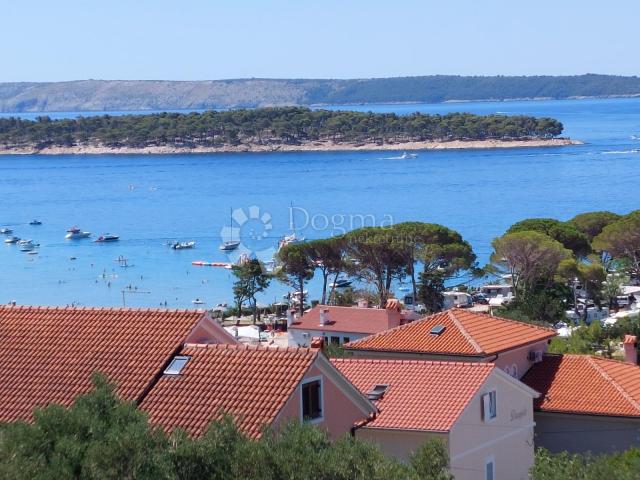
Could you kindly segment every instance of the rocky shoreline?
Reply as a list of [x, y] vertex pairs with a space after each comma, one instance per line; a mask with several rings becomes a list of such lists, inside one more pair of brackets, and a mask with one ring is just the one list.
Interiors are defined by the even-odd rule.
[[582, 141], [565, 138], [547, 139], [503, 140], [481, 140], [437, 142], [432, 141], [397, 143], [380, 145], [373, 143], [339, 143], [328, 141], [318, 141], [295, 145], [291, 144], [275, 145], [246, 144], [234, 145], [225, 145], [217, 147], [179, 147], [171, 146], [123, 147], [118, 148], [99, 145], [76, 145], [68, 147], [58, 146], [52, 146], [39, 149], [32, 147], [12, 147], [0, 146], [0, 155], [89, 155], [122, 154], [188, 154], [211, 153], [262, 152], [349, 151], [399, 151], [422, 150], [475, 149], [510, 148], [545, 147], [575, 145], [583, 144]]

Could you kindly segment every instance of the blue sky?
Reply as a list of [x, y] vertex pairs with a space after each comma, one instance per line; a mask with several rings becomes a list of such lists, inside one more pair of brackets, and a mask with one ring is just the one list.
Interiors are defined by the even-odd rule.
[[158, 79], [193, 80], [249, 77], [294, 78], [348, 78], [438, 74], [491, 75], [607, 73], [629, 75], [640, 75], [640, 2], [636, 0], [535, 0], [384, 0], [273, 0], [170, 0], [0, 0], [0, 81], [46, 81], [84, 79]]

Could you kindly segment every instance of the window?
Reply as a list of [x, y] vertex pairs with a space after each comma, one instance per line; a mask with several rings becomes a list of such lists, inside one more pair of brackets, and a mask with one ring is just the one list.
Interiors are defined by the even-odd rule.
[[350, 341], [350, 337], [345, 337], [347, 336], [343, 337], [343, 343], [349, 343]]
[[485, 461], [485, 479], [488, 480], [494, 480], [495, 476], [494, 458], [490, 458]]
[[186, 364], [191, 357], [185, 356], [175, 356], [167, 368], [165, 369], [164, 374], [171, 375], [179, 375]]
[[321, 379], [313, 380], [307, 382], [302, 385], [302, 417], [304, 421], [317, 420], [322, 419], [322, 390]]
[[487, 393], [482, 396], [483, 418], [485, 422], [491, 421], [492, 419], [496, 418], [497, 414], [497, 402], [496, 391], [492, 391]]
[[334, 344], [339, 345], [340, 343], [340, 337], [338, 336], [331, 336], [331, 343]]
[[518, 378], [518, 371], [517, 366], [518, 365], [514, 364], [512, 366], [512, 375], [514, 378]]

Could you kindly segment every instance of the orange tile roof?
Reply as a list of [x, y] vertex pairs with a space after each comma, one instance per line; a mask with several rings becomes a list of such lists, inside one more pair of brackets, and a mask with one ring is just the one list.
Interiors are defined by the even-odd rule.
[[374, 420], [365, 424], [368, 428], [424, 430], [429, 431], [448, 431], [452, 426], [495, 367], [492, 363], [468, 362], [440, 362], [413, 360], [331, 359], [332, 363], [364, 394], [369, 391], [377, 384], [385, 384], [389, 385], [383, 397], [374, 402], [380, 411]]
[[541, 392], [541, 396], [534, 403], [536, 409], [543, 411], [599, 415], [640, 417], [640, 367], [632, 364], [588, 355], [545, 355], [542, 362], [536, 364], [525, 374], [522, 381], [537, 391]]
[[233, 416], [241, 430], [253, 437], [258, 437], [263, 426], [272, 422], [318, 355], [318, 350], [290, 348], [265, 348], [243, 345], [192, 345], [184, 348], [179, 354], [191, 357], [179, 376], [163, 375], [141, 403], [141, 408], [147, 411], [151, 422], [168, 430], [180, 427], [193, 435], [201, 435], [212, 420], [220, 419], [226, 413]]
[[203, 311], [185, 310], [70, 308], [0, 306], [0, 364], [2, 368], [2, 380], [0, 384], [0, 422], [31, 418], [33, 409], [54, 402], [70, 405], [77, 396], [91, 389], [91, 372], [100, 371], [116, 384], [118, 394], [126, 400], [136, 400], [153, 381], [157, 373], [181, 345], [182, 341], [203, 316]]
[[[469, 356], [487, 356], [553, 337], [557, 334], [553, 329], [541, 327], [462, 309], [453, 308], [427, 317], [423, 319], [346, 344], [346, 349], [398, 352]], [[431, 328], [442, 324], [446, 329], [439, 335], [430, 334]]]
[[[326, 331], [333, 331], [368, 334], [377, 333], [399, 325], [402, 317], [401, 313], [395, 310], [388, 309], [366, 308], [334, 306], [317, 305], [292, 324], [291, 329]], [[329, 324], [322, 326], [320, 324], [320, 311], [324, 309], [329, 309]]]

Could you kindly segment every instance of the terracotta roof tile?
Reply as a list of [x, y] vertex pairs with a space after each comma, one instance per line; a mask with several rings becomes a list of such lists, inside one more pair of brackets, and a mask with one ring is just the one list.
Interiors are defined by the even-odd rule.
[[116, 384], [119, 395], [128, 400], [136, 400], [150, 384], [159, 370], [180, 346], [182, 341], [203, 315], [202, 311], [184, 310], [26, 307], [18, 306], [0, 306], [0, 363], [3, 369], [0, 385], [0, 422], [31, 418], [33, 409], [54, 402], [70, 405], [77, 396], [91, 389], [90, 375], [95, 371], [100, 371]]
[[537, 409], [543, 411], [600, 415], [640, 417], [640, 367], [628, 363], [587, 355], [545, 355], [542, 362], [536, 364], [525, 374], [522, 381], [542, 394], [534, 403]]
[[448, 431], [452, 426], [495, 367], [492, 363], [468, 362], [438, 362], [414, 360], [331, 359], [332, 363], [365, 395], [377, 384], [385, 384], [389, 385], [382, 398], [374, 402], [380, 411], [375, 419], [367, 424], [367, 428], [404, 429], [434, 431]]
[[163, 375], [141, 403], [141, 408], [149, 413], [150, 421], [168, 430], [182, 428], [192, 435], [201, 435], [210, 422], [221, 418], [225, 413], [233, 416], [241, 430], [253, 437], [258, 437], [263, 426], [271, 423], [292, 393], [318, 354], [315, 349], [265, 348], [242, 345], [191, 345], [184, 348], [179, 354], [191, 357], [179, 376]]
[[[399, 325], [402, 317], [402, 314], [396, 310], [386, 309], [347, 307], [318, 305], [305, 314], [293, 324], [290, 328], [304, 330], [333, 331], [370, 334], [380, 332]], [[322, 326], [320, 324], [320, 311], [324, 309], [329, 309], [329, 324]]]
[[[441, 354], [446, 355], [485, 356], [490, 355], [538, 341], [550, 338], [557, 334], [553, 329], [536, 326], [467, 310], [455, 308], [426, 317], [426, 318], [346, 344], [346, 349]], [[431, 329], [439, 324], [446, 328], [439, 336], [430, 334]]]

